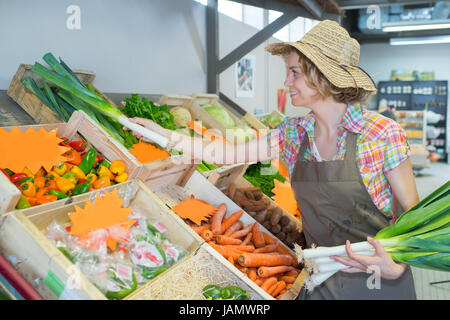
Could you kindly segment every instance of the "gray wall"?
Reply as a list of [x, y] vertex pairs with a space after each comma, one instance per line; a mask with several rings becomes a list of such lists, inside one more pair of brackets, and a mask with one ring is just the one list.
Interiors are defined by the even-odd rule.
[[[14, 1], [0, 0], [0, 89], [7, 88], [20, 63], [32, 63], [42, 60], [42, 56], [47, 52], [52, 52], [56, 57], [60, 56], [73, 68], [92, 70], [97, 76], [95, 83], [104, 92], [127, 92], [160, 93], [171, 91], [181, 94], [191, 94], [195, 92], [204, 92], [206, 88], [204, 67], [205, 63], [204, 49], [205, 29], [205, 18], [203, 6], [191, 0], [88, 0], [59, 0], [47, 1], [20, 0]], [[66, 25], [67, 15], [66, 8], [73, 3], [81, 7], [81, 30], [67, 30]]]

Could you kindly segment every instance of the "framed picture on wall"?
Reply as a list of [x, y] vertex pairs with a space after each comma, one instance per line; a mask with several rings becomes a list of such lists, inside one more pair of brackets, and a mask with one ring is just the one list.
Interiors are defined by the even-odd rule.
[[236, 97], [241, 98], [241, 97], [248, 98], [252, 98], [254, 95], [254, 83], [255, 61], [255, 56], [247, 56], [240, 59], [236, 64], [236, 85], [235, 83], [236, 91]]

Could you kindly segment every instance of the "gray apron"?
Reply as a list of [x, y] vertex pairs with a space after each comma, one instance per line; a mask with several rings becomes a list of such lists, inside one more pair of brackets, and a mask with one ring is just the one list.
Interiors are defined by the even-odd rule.
[[[348, 240], [352, 243], [366, 241], [367, 236], [373, 236], [381, 229], [389, 225], [389, 220], [377, 208], [370, 197], [362, 180], [356, 160], [356, 154], [357, 134], [347, 131], [345, 160], [336, 161], [314, 162], [304, 162], [304, 155], [309, 139], [307, 134], [305, 134], [291, 178], [291, 184], [302, 214], [303, 231], [308, 248], [313, 244], [325, 247], [343, 245]], [[317, 300], [342, 299], [346, 300], [359, 299], [384, 299], [388, 300], [397, 299], [407, 300], [416, 298], [412, 274], [408, 266], [402, 276], [395, 280], [380, 280], [380, 289], [373, 288], [374, 280], [368, 278], [373, 275], [366, 273], [351, 274], [338, 272], [319, 286], [311, 293], [302, 294], [306, 299]], [[367, 285], [368, 279], [371, 284], [372, 289]]]

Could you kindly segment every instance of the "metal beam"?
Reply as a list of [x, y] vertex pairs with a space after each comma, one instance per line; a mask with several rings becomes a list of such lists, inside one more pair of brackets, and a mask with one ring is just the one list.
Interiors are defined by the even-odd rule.
[[366, 8], [372, 5], [381, 6], [407, 5], [418, 5], [422, 4], [427, 5], [431, 5], [437, 1], [417, 0], [338, 0], [337, 2], [341, 10], [346, 10], [361, 9]]
[[224, 71], [235, 63], [240, 59], [257, 47], [262, 43], [268, 39], [275, 33], [295, 19], [298, 14], [290, 12], [289, 13], [285, 13], [273, 22], [261, 30], [226, 56], [219, 61], [216, 69], [219, 74]]
[[247, 5], [261, 8], [271, 10], [282, 12], [297, 12], [298, 16], [309, 18], [314, 18], [312, 14], [303, 7], [302, 6], [276, 0], [232, 0], [232, 1]]
[[220, 78], [219, 76], [220, 72], [217, 71], [217, 64], [219, 56], [218, 25], [218, 0], [208, 0], [208, 3], [206, 7], [206, 36], [207, 58], [207, 92], [217, 94], [218, 92]]
[[303, 6], [307, 11], [311, 13], [314, 19], [321, 20], [322, 18], [322, 14], [323, 14], [322, 10], [314, 0], [297, 0], [301, 6]]

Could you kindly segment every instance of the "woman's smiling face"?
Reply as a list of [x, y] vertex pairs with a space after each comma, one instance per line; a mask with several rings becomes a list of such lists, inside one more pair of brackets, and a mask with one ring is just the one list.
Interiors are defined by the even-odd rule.
[[318, 91], [312, 88], [308, 87], [306, 83], [300, 67], [299, 60], [299, 54], [294, 50], [292, 50], [288, 57], [287, 62], [287, 70], [286, 79], [284, 83], [285, 87], [288, 87], [291, 99], [292, 106], [298, 106], [309, 107], [318, 99], [316, 99]]

